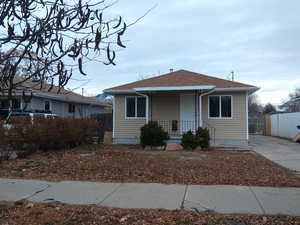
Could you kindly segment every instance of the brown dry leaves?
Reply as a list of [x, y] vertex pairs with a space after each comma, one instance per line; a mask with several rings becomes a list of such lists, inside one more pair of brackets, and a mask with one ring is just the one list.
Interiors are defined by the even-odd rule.
[[96, 225], [100, 224], [111, 225], [154, 225], [158, 224], [171, 225], [208, 225], [229, 225], [228, 221], [231, 220], [240, 223], [255, 225], [300, 225], [300, 217], [295, 217], [279, 215], [275, 216], [241, 215], [223, 215], [212, 212], [206, 212], [200, 213], [178, 210], [171, 211], [165, 210], [129, 209], [116, 209], [98, 206], [93, 205], [93, 206], [57, 204], [51, 203], [52, 204], [32, 203], [34, 207], [26, 207], [29, 203], [17, 204], [4, 202], [0, 202], [0, 224], [18, 225], [22, 224], [41, 225], [75, 225], [79, 224], [86, 225]]
[[278, 165], [253, 152], [216, 151], [196, 152], [175, 152], [153, 151], [144, 151], [116, 146], [109, 149], [100, 149], [94, 154], [82, 156], [79, 151], [70, 151], [65, 153], [59, 152], [53, 152], [33, 155], [25, 159], [20, 159], [12, 161], [4, 162], [0, 171], [0, 177], [11, 178], [38, 179], [53, 181], [72, 180], [90, 181], [111, 182], [133, 182], [154, 183], [177, 184], [192, 184], [215, 185], [220, 184], [237, 185], [295, 187], [300, 187], [300, 179], [289, 170]]

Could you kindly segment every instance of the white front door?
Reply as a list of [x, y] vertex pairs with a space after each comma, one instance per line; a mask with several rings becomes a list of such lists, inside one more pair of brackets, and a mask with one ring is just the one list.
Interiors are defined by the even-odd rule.
[[193, 94], [182, 94], [180, 97], [180, 123], [181, 133], [188, 132], [186, 131], [192, 130], [190, 131], [195, 131], [195, 118], [196, 114], [195, 99], [195, 95]]

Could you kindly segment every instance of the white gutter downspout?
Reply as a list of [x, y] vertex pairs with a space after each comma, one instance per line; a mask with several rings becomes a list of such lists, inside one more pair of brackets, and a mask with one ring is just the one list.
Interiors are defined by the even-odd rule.
[[247, 113], [249, 113], [248, 109], [249, 111], [248, 105], [248, 101], [249, 93], [247, 90], [246, 95], [246, 135], [248, 143], [249, 145], [249, 120], [248, 118], [249, 114]]
[[149, 122], [149, 96], [145, 94], [142, 94], [138, 92], [136, 92], [136, 94], [146, 98], [146, 124], [150, 123]]
[[115, 108], [116, 110], [115, 96], [113, 96], [113, 136], [112, 134], [113, 137], [113, 141], [115, 137], [115, 126], [116, 120], [115, 122], [116, 118], [116, 112]]
[[203, 126], [202, 115], [202, 97], [210, 94], [215, 91], [215, 88], [213, 88], [213, 89], [205, 93], [200, 95], [199, 98], [199, 126], [201, 127]]

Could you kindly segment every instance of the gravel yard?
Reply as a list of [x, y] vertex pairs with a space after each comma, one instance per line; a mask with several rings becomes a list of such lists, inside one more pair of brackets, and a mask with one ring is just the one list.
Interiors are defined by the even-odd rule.
[[189, 211], [177, 210], [172, 211], [166, 210], [131, 209], [117, 209], [92, 205], [88, 206], [84, 205], [78, 206], [54, 203], [45, 203], [17, 202], [13, 203], [9, 202], [0, 202], [0, 224], [18, 225], [22, 224], [41, 225], [73, 225], [77, 224], [86, 225], [96, 225], [100, 224], [111, 225], [155, 225], [159, 224], [170, 225], [193, 225], [197, 224], [214, 225], [242, 225], [246, 224], [257, 225], [300, 225], [300, 217], [295, 217], [280, 215], [273, 216], [263, 215], [224, 215], [211, 212], [205, 212], [201, 213]]
[[0, 178], [9, 178], [36, 179], [54, 181], [72, 180], [79, 181], [120, 182], [165, 183], [163, 184], [176, 184], [231, 185], [262, 186], [289, 187], [300, 187], [300, 179], [291, 171], [274, 163], [258, 154], [251, 151], [224, 151], [220, 150], [202, 151], [196, 151], [192, 152], [188, 151], [170, 152], [154, 150], [142, 150], [134, 146], [100, 146], [96, 148], [79, 148], [62, 152], [37, 153], [24, 159], [18, 159], [9, 161], [5, 161], [0, 165]]

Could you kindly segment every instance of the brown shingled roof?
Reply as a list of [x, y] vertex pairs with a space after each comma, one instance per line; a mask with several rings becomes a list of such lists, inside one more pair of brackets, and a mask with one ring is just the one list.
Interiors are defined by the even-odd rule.
[[[24, 82], [23, 82], [21, 86], [18, 86], [18, 88], [14, 90], [14, 93], [18, 93], [21, 94], [23, 90], [27, 94], [32, 92], [33, 94], [38, 95], [42, 95], [46, 97], [52, 98], [56, 98], [62, 101], [73, 102], [85, 104], [92, 104], [101, 105], [105, 106], [111, 104], [109, 103], [104, 100], [93, 97], [89, 97], [83, 96], [72, 91], [67, 89], [61, 88], [60, 93], [58, 87], [54, 85], [53, 86], [51, 90], [49, 90], [51, 86], [50, 84], [45, 83], [41, 89], [40, 87], [40, 83], [38, 82], [33, 82], [32, 80], [28, 80]], [[16, 83], [21, 82], [24, 78], [18, 76], [14, 78], [14, 83]]]
[[115, 87], [108, 89], [105, 91], [118, 90], [129, 90], [134, 88], [147, 87], [154, 87], [177, 86], [191, 86], [212, 85], [217, 87], [215, 88], [229, 88], [252, 87], [256, 87], [251, 85], [231, 81], [222, 79], [193, 72], [184, 70], [177, 71], [151, 78]]

